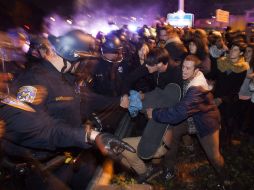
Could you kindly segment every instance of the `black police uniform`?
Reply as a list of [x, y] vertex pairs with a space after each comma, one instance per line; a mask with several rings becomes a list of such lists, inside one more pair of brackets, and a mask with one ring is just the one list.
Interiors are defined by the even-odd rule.
[[[34, 103], [34, 101], [39, 92], [39, 86], [43, 87], [48, 91], [45, 100], [40, 104], [30, 104], [36, 111], [36, 113], [23, 113], [25, 112], [4, 106], [1, 109], [2, 117], [7, 124], [5, 137], [3, 141], [4, 147], [4, 152], [11, 157], [16, 157], [24, 154], [24, 158], [31, 155], [37, 160], [46, 160], [50, 158], [61, 148], [76, 147], [84, 149], [89, 148], [90, 145], [85, 142], [85, 132], [82, 125], [83, 112], [81, 98], [78, 89], [74, 86], [75, 77], [70, 74], [63, 74], [57, 71], [55, 67], [49, 62], [44, 60], [40, 63], [35, 65], [20, 75], [12, 84], [12, 90], [19, 100], [26, 102]], [[73, 177], [71, 167], [65, 165], [59, 169], [65, 169], [57, 174], [59, 175], [72, 176], [62, 181], [70, 181]], [[92, 177], [89, 174], [90, 170], [89, 169], [83, 177]], [[38, 188], [38, 180], [34, 180], [35, 182], [31, 184]], [[86, 181], [79, 175], [78, 180]], [[106, 102], [106, 101], [97, 101], [102, 104]], [[76, 187], [75, 189], [83, 188], [84, 186]], [[79, 185], [76, 183], [69, 183], [72, 185]]]
[[[33, 98], [36, 98], [36, 89], [39, 90], [37, 85], [42, 86], [47, 90], [47, 95], [44, 101], [40, 105], [30, 104], [37, 111], [34, 113], [27, 112], [3, 105], [1, 109], [1, 118], [6, 122], [6, 132], [3, 140], [2, 141], [4, 154], [17, 162], [25, 160], [47, 161], [53, 157], [60, 151], [69, 147], [75, 147], [85, 149], [89, 148], [90, 146], [85, 140], [85, 132], [82, 126], [80, 107], [80, 96], [75, 92], [74, 83], [74, 77], [69, 74], [63, 74], [57, 71], [50, 62], [44, 61], [39, 64], [34, 65], [34, 66], [20, 75], [13, 83], [13, 92], [16, 92], [18, 99], [33, 102]], [[72, 166], [64, 164], [55, 171], [61, 180], [73, 187], [80, 184], [72, 183], [72, 181], [77, 175], [73, 173]], [[43, 183], [44, 179], [36, 172], [32, 172], [32, 175], [25, 176], [26, 184], [32, 189], [44, 189], [51, 185], [47, 183]], [[76, 188], [77, 189], [83, 189], [92, 175], [91, 171], [85, 169], [87, 174], [79, 177], [80, 180], [84, 181], [83, 185]]]
[[[76, 175], [72, 169], [73, 165], [63, 165], [54, 171], [54, 175], [53, 175], [42, 170], [42, 166], [37, 165], [39, 160], [43, 163], [56, 154], [57, 150], [68, 147], [78, 147], [84, 149], [91, 147], [85, 140], [86, 139], [84, 129], [80, 128], [74, 128], [70, 125], [65, 124], [55, 120], [42, 110], [35, 112], [29, 112], [9, 106], [5, 104], [0, 104], [0, 119], [5, 121], [5, 133], [2, 139], [1, 138], [2, 147], [5, 157], [17, 164], [24, 163], [28, 163], [27, 168], [33, 165], [32, 169], [27, 170], [27, 172], [22, 174], [22, 183], [18, 183], [20, 189], [45, 189], [49, 188], [56, 189], [62, 189], [67, 186], [58, 180], [57, 184], [53, 176], [55, 175], [63, 181], [72, 187], [76, 186], [72, 182]], [[84, 182], [80, 188], [78, 183], [75, 189], [84, 189], [86, 184], [85, 181], [88, 182], [92, 175], [92, 171], [86, 168], [86, 175], [80, 176], [80, 180]], [[18, 179], [15, 174], [13, 177], [14, 181], [7, 181], [10, 183], [2, 183], [0, 187], [4, 189], [11, 184], [17, 183]], [[67, 178], [62, 176], [69, 176]]]
[[30, 69], [20, 75], [13, 83], [13, 94], [17, 95], [17, 99], [24, 102], [33, 103], [33, 99], [36, 98], [39, 89], [36, 89], [40, 86], [44, 87], [47, 91], [46, 97], [44, 101], [38, 105], [33, 104], [31, 105], [34, 109], [39, 110], [43, 110], [47, 112], [53, 118], [70, 125], [75, 128], [79, 127], [81, 126], [80, 105], [80, 99], [79, 94], [75, 93], [74, 82], [74, 77], [69, 74], [63, 74], [58, 71], [49, 61], [44, 60], [39, 64], [35, 65]]
[[112, 63], [101, 59], [98, 63], [93, 74], [93, 89], [96, 93], [103, 94], [109, 96], [117, 96], [121, 95], [121, 90], [123, 81], [125, 78], [127, 74], [129, 69], [127, 68], [129, 67], [126, 62], [123, 61], [119, 63]]
[[120, 97], [112, 98], [107, 98], [95, 94], [90, 91], [86, 91], [86, 93], [80, 93], [80, 89], [75, 84], [75, 76], [67, 73], [63, 74], [58, 71], [50, 62], [44, 60], [39, 64], [35, 65], [30, 69], [23, 73], [13, 82], [12, 89], [13, 94], [17, 94], [17, 98], [22, 101], [33, 101], [34, 94], [30, 87], [31, 86], [35, 88], [39, 85], [44, 87], [47, 91], [47, 95], [45, 101], [38, 105], [30, 105], [37, 110], [41, 109], [46, 111], [51, 117], [67, 124], [71, 125], [75, 128], [80, 126], [88, 116], [91, 113], [95, 110], [99, 110], [112, 104], [119, 104]]
[[54, 119], [45, 112], [41, 110], [34, 112], [30, 112], [15, 108], [5, 104], [0, 104], [0, 119], [6, 123], [5, 130], [4, 138], [2, 140], [4, 150], [9, 156], [25, 157], [29, 152], [29, 156], [33, 156], [34, 159], [43, 160], [52, 155], [57, 148], [72, 147], [88, 148], [91, 146], [85, 142], [85, 133], [83, 128], [74, 128], [70, 125], [60, 122]]

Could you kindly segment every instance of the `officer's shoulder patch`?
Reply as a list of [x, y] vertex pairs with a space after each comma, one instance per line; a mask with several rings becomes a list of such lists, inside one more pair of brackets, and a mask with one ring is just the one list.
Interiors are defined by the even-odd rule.
[[17, 95], [17, 99], [20, 101], [24, 102], [33, 103], [36, 97], [37, 90], [38, 89], [33, 86], [23, 86], [19, 88]]

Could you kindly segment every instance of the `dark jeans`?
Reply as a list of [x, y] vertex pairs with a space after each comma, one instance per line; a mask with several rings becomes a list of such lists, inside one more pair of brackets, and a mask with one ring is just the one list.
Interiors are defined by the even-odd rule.
[[251, 102], [250, 107], [250, 124], [248, 128], [247, 129], [248, 134], [251, 134], [249, 135], [254, 136], [254, 119], [253, 115], [254, 111], [254, 103]]
[[235, 127], [233, 130], [233, 132], [239, 132], [239, 130], [243, 131], [251, 125], [251, 118], [252, 120], [251, 113], [251, 107], [253, 103], [252, 103], [250, 99], [248, 100], [240, 100], [240, 99], [236, 102], [235, 109], [236, 109], [234, 115], [235, 121], [235, 125], [232, 127], [236, 126]]
[[226, 145], [230, 143], [234, 131], [237, 127], [236, 120], [234, 117], [235, 117], [237, 108], [236, 108], [237, 103], [235, 102], [226, 102], [228, 103], [223, 103], [218, 107], [221, 115], [221, 133], [220, 135], [221, 143]]
[[[201, 138], [198, 136], [199, 141], [203, 148], [208, 158], [208, 159], [214, 168], [219, 174], [224, 167], [224, 159], [219, 150], [219, 130], [218, 130], [213, 133], [204, 137]], [[188, 126], [186, 122], [184, 122], [179, 125], [171, 129], [172, 131], [172, 137], [171, 141], [169, 145], [170, 149], [165, 156], [164, 161], [164, 166], [169, 169], [173, 170], [174, 167], [176, 163], [177, 153], [179, 144], [182, 136], [188, 133]]]

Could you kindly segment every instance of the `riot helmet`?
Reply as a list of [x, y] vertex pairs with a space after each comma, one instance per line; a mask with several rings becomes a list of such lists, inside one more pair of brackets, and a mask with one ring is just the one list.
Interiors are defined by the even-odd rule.
[[69, 32], [64, 35], [57, 37], [53, 36], [49, 36], [49, 40], [51, 44], [52, 44], [54, 48], [56, 53], [65, 60], [69, 61], [70, 63], [74, 63], [82, 58], [97, 58], [99, 54], [96, 54], [96, 41], [91, 35], [84, 32], [80, 30], [74, 30]]
[[105, 42], [101, 44], [101, 54], [103, 59], [109, 62], [119, 63], [120, 62], [123, 60], [123, 48], [122, 44], [120, 40], [117, 36], [113, 34], [108, 34], [110, 35], [105, 36]]

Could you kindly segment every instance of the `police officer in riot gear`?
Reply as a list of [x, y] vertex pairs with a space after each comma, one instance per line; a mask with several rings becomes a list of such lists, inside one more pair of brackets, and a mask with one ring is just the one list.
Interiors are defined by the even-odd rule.
[[101, 44], [101, 58], [98, 63], [94, 71], [93, 78], [93, 90], [97, 93], [106, 95], [111, 96], [117, 96], [121, 95], [121, 85], [124, 78], [126, 74], [127, 71], [128, 73], [128, 68], [127, 64], [124, 64], [123, 59], [124, 59], [123, 54], [123, 48], [122, 44], [120, 40], [116, 35], [112, 34], [108, 34], [105, 38], [105, 42]]
[[[122, 49], [123, 49], [120, 39], [116, 36], [112, 34], [110, 34], [106, 36], [105, 41], [102, 45], [101, 50], [101, 54], [103, 59], [106, 61], [114, 63], [120, 63], [123, 59]], [[110, 55], [113, 54], [115, 55]]]
[[[75, 77], [73, 74], [80, 64], [80, 58], [96, 58], [97, 54], [94, 51], [94, 44], [95, 40], [89, 35], [79, 30], [76, 30], [59, 37], [50, 37], [49, 40], [46, 39], [40, 44], [39, 51], [43, 59], [40, 64], [36, 64], [20, 75], [14, 82], [12, 88], [12, 92], [16, 95], [18, 100], [29, 104], [36, 112], [29, 112], [11, 107], [6, 104], [1, 103], [0, 118], [6, 122], [6, 128], [3, 143], [4, 151], [7, 156], [16, 159], [23, 157], [29, 160], [41, 161], [48, 160], [57, 152], [70, 147], [75, 147], [84, 149], [89, 148], [91, 144], [96, 144], [101, 152], [113, 156], [117, 155], [125, 149], [130, 151], [134, 151], [132, 147], [108, 133], [103, 133], [93, 130], [91, 122], [84, 124], [82, 117], [81, 97], [74, 85]], [[72, 183], [73, 175], [73, 171], [69, 175], [70, 167], [63, 165], [57, 173], [57, 176], [61, 175], [60, 180], [67, 181], [69, 186], [75, 189], [83, 189], [86, 183], [82, 182], [83, 184]], [[38, 180], [31, 180], [29, 184], [29, 189], [45, 189], [45, 184]], [[79, 174], [79, 179], [82, 180], [82, 175]], [[89, 173], [84, 172], [87, 178]], [[64, 180], [65, 175], [70, 176]]]
[[139, 66], [139, 58], [136, 46], [135, 45], [132, 41], [131, 38], [131, 33], [127, 28], [127, 26], [124, 26], [120, 29], [115, 31], [116, 36], [117, 35], [121, 42], [123, 46], [123, 56], [124, 58], [123, 63], [127, 65], [128, 69], [127, 71], [130, 72], [135, 69], [135, 68]]

